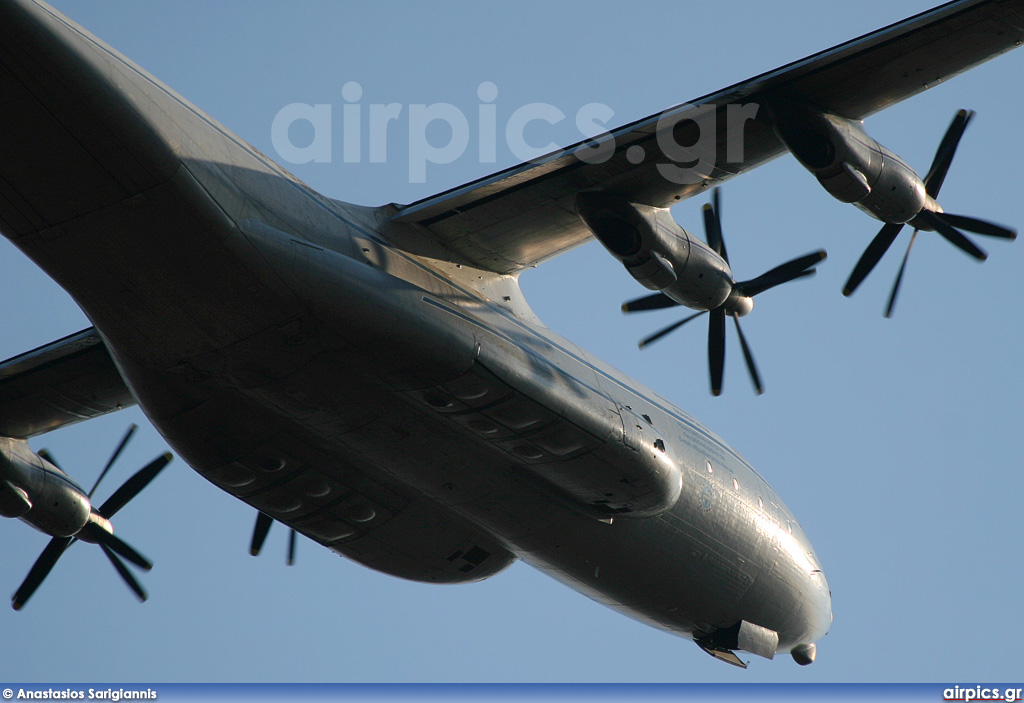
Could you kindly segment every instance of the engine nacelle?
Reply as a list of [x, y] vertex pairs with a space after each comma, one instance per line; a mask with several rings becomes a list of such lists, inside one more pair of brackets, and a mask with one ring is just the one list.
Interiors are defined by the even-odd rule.
[[929, 199], [923, 182], [916, 172], [894, 153], [867, 135], [861, 122], [798, 105], [788, 104], [772, 106], [771, 113], [775, 132], [802, 165], [814, 174], [826, 191], [842, 202], [852, 203], [877, 219], [887, 223], [904, 223], [915, 217], [925, 206]]
[[[48, 535], [64, 537], [76, 535], [90, 519], [92, 512], [90, 501], [84, 491], [65, 474], [32, 452], [25, 440], [5, 438], [0, 438], [0, 478], [3, 482], [4, 501], [10, 510], [0, 513], [5, 516], [17, 517]], [[23, 509], [27, 503], [29, 509]]]
[[598, 192], [581, 192], [576, 199], [576, 209], [579, 216], [610, 253], [622, 262], [628, 272], [642, 285], [651, 290], [659, 291], [680, 304], [695, 310], [709, 310], [720, 306], [729, 296], [733, 289], [732, 273], [727, 263], [704, 243], [693, 237], [675, 222], [668, 210], [633, 203], [619, 196]]

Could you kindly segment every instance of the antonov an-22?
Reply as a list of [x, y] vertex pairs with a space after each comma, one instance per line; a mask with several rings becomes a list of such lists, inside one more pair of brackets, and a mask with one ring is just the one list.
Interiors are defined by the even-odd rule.
[[429, 583], [478, 582], [519, 558], [624, 615], [688, 638], [717, 659], [746, 667], [737, 650], [769, 658], [782, 651], [809, 665], [833, 618], [828, 581], [806, 535], [781, 499], [743, 458], [691, 416], [551, 331], [534, 316], [519, 290], [518, 274], [595, 236], [651, 294], [625, 304], [627, 311], [682, 305], [707, 316], [711, 390], [721, 392], [726, 317], [732, 317], [756, 388], [760, 378], [738, 323], [761, 291], [812, 273], [825, 252], [807, 254], [751, 280], [734, 281], [721, 232], [716, 197], [705, 209], [706, 243], [676, 225], [668, 208], [789, 150], [832, 195], [880, 220], [883, 226], [850, 275], [845, 292], [853, 292], [905, 226], [935, 232], [976, 259], [986, 255], [963, 231], [1011, 240], [1014, 230], [942, 210], [936, 198], [971, 112], [957, 114], [924, 178], [864, 132], [863, 118], [1018, 45], [1024, 40], [1024, 0], [959, 0], [564, 150], [407, 206], [360, 207], [321, 196], [83, 29], [37, 0], [0, 2], [0, 231], [71, 295], [94, 326], [0, 364], [0, 515], [23, 521], [53, 537], [12, 600], [22, 608], [67, 547], [77, 540], [98, 544], [140, 599], [146, 595], [124, 561], [146, 569], [151, 563], [112, 532], [111, 518], [164, 467], [166, 454], [135, 475], [100, 506], [28, 439], [136, 403], [179, 456], [207, 480], [259, 510], [254, 550], [274, 520], [356, 562], [394, 576]]

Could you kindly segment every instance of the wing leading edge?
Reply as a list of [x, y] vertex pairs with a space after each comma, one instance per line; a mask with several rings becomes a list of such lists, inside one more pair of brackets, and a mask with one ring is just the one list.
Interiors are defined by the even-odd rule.
[[777, 100], [798, 101], [852, 119], [862, 119], [1020, 45], [1024, 39], [1024, 0], [957, 0], [764, 74], [620, 128], [596, 140], [585, 141], [538, 159], [398, 209], [393, 221], [419, 224], [432, 232], [449, 251], [484, 269], [511, 275], [586, 241], [591, 235], [573, 210], [576, 192], [599, 188], [649, 206], [664, 207], [692, 196], [780, 155], [786, 150], [772, 128], [767, 104]]

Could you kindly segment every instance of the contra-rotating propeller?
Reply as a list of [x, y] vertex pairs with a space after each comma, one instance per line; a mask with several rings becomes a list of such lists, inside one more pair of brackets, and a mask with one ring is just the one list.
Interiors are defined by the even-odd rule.
[[[826, 251], [820, 250], [781, 265], [753, 279], [732, 283], [732, 289], [726, 300], [717, 307], [696, 313], [664, 328], [640, 341], [639, 347], [644, 348], [706, 312], [709, 312], [708, 352], [712, 394], [716, 396], [721, 393], [724, 370], [726, 315], [732, 317], [750, 376], [759, 395], [764, 391], [750, 347], [741, 329], [739, 319], [753, 308], [753, 297], [783, 283], [811, 275], [815, 272], [814, 265], [826, 258]], [[729, 263], [721, 227], [721, 209], [719, 193], [717, 188], [712, 195], [712, 204], [704, 205], [703, 212], [707, 243], [725, 262]], [[657, 293], [622, 304], [622, 311], [627, 313], [672, 307], [680, 304], [662, 293]]]
[[[65, 550], [77, 540], [98, 544], [124, 581], [141, 601], [146, 601], [147, 594], [125, 565], [123, 559], [148, 572], [153, 564], [113, 533], [109, 521], [113, 516], [148, 485], [170, 461], [172, 457], [170, 453], [165, 453], [136, 473], [117, 489], [99, 508], [92, 507], [89, 519], [77, 534], [70, 536], [56, 536], [52, 538], [12, 598], [12, 605], [15, 610], [21, 609], [46, 577]], [[102, 480], [121, 453], [138, 426], [132, 424], [104, 467], [87, 496], [90, 500]], [[42, 450], [38, 454], [55, 466], [60, 468], [48, 451]]]
[[[258, 556], [262, 548], [270, 528], [274, 521], [270, 516], [262, 512], [258, 512], [251, 542], [250, 550], [251, 556]], [[297, 533], [294, 529], [290, 530], [287, 558], [287, 563], [290, 567], [295, 561], [295, 557]]]
[[[938, 148], [928, 173], [923, 181], [928, 200], [925, 207], [908, 223], [915, 227], [894, 283], [884, 316], [891, 317], [911, 249], [919, 230], [933, 230], [966, 253], [979, 260], [987, 259], [987, 254], [956, 228], [982, 235], [1011, 240], [1016, 238], [1016, 232], [1009, 228], [976, 218], [946, 213], [935, 202], [954, 156], [960, 140], [974, 112], [960, 109], [953, 119]], [[854, 268], [843, 290], [845, 296], [851, 295], [884, 255], [906, 223], [886, 223], [869, 245]]]

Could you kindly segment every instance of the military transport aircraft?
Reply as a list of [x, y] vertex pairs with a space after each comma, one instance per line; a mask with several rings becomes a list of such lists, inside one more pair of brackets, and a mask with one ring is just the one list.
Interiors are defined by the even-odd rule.
[[[518, 273], [594, 236], [654, 295], [626, 303], [628, 309], [683, 305], [707, 316], [712, 392], [721, 391], [725, 320], [749, 313], [754, 296], [808, 273], [823, 256], [817, 251], [752, 278], [733, 279], [715, 204], [706, 211], [706, 244], [679, 227], [665, 209], [789, 150], [839, 199], [860, 205], [884, 224], [847, 284], [854, 289], [905, 224], [936, 232], [976, 258], [982, 253], [961, 230], [1010, 239], [1013, 230], [970, 217], [945, 215], [935, 200], [969, 113], [957, 116], [923, 179], [867, 136], [858, 120], [1012, 47], [1024, 40], [1024, 2], [956, 2], [552, 155], [412, 205], [365, 209], [321, 197], [88, 34], [40, 4], [24, 0], [0, 8], [0, 78], [3, 90], [0, 230], [72, 295], [95, 326], [3, 364], [1, 509], [54, 537], [13, 598], [20, 608], [73, 540], [97, 542], [136, 593], [142, 592], [123, 559], [145, 568], [149, 561], [111, 533], [110, 518], [167, 463], [162, 456], [99, 506], [48, 457], [29, 450], [27, 438], [137, 403], [183, 459], [213, 484], [334, 551], [383, 572], [423, 582], [450, 583], [486, 579], [518, 557], [630, 617], [688, 637], [718, 659], [742, 666], [737, 649], [770, 658], [780, 651], [809, 664], [832, 618], [828, 584], [807, 538], [782, 501], [742, 458], [692, 417], [550, 331], [532, 315], [518, 288]], [[759, 375], [740, 332], [751, 376]]]

